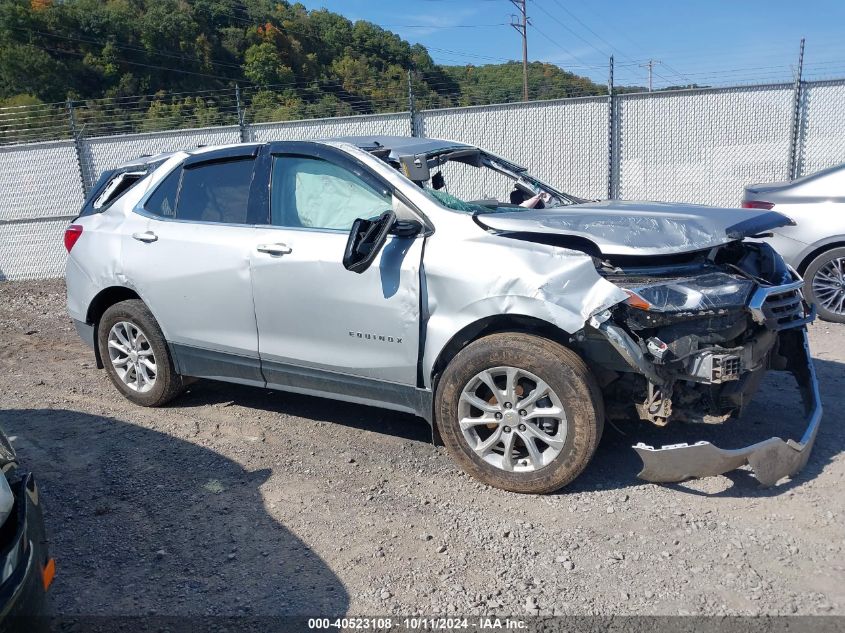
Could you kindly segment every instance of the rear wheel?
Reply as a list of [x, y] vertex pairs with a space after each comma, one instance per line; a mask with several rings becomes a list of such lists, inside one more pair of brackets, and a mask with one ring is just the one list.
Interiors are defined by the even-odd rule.
[[601, 396], [595, 380], [580, 357], [572, 351], [549, 340], [527, 334], [503, 333], [488, 336], [471, 343], [455, 357], [443, 373], [437, 389], [437, 425], [448, 451], [464, 470], [486, 484], [515, 492], [540, 494], [554, 491], [569, 483], [582, 472], [594, 453], [602, 431], [604, 414]]
[[845, 248], [835, 248], [820, 254], [808, 266], [805, 272], [805, 292], [808, 300], [816, 306], [817, 313], [821, 319], [832, 322], [845, 323]]
[[118, 303], [105, 310], [98, 327], [98, 345], [101, 358], [111, 381], [126, 398], [139, 405], [150, 407], [162, 406], [179, 394], [183, 385], [182, 378], [176, 371], [164, 337], [155, 319], [142, 301], [133, 299]]

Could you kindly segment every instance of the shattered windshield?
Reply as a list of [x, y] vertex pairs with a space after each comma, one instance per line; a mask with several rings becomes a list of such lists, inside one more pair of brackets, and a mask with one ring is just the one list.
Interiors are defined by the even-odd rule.
[[[453, 211], [475, 214], [513, 212], [525, 209], [537, 209], [561, 207], [586, 201], [559, 191], [529, 174], [526, 169], [506, 160], [478, 149], [462, 147], [442, 150], [425, 156], [426, 165], [422, 165], [422, 155], [415, 156], [418, 168], [410, 177], [432, 200]], [[401, 170], [400, 161], [386, 159], [395, 167]]]

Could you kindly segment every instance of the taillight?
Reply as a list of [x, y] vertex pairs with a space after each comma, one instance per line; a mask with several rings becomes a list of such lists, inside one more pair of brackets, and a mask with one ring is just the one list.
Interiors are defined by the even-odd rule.
[[64, 236], [64, 245], [67, 251], [70, 252], [82, 234], [84, 228], [80, 225], [70, 225], [66, 230]]
[[769, 202], [753, 200], [744, 200], [741, 205], [742, 208], [753, 209], [758, 209], [771, 210], [775, 205]]

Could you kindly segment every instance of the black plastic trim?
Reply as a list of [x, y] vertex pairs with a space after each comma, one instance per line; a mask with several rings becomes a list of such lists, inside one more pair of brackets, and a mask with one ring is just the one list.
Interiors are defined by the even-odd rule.
[[253, 145], [247, 145], [228, 147], [221, 149], [190, 155], [183, 163], [184, 168], [190, 168], [210, 163], [255, 158], [258, 154], [260, 145], [257, 144]]

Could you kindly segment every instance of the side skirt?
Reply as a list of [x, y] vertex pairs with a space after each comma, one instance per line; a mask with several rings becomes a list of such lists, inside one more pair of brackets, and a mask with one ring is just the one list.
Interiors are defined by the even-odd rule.
[[413, 386], [377, 380], [363, 377], [265, 360], [262, 364], [262, 369], [269, 388], [331, 398], [344, 401], [411, 413], [423, 418], [430, 423], [433, 397], [431, 391]]
[[432, 424], [433, 395], [430, 390], [402, 384], [273, 361], [262, 361], [257, 358], [170, 343], [177, 371], [182, 375], [286, 391], [410, 413], [419, 416]]

